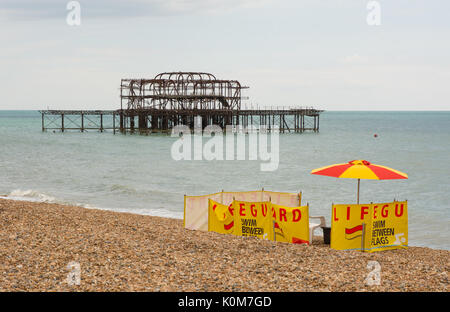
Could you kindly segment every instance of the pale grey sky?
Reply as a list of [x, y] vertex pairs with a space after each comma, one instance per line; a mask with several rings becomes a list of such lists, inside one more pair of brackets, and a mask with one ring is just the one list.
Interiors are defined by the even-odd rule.
[[119, 86], [121, 78], [150, 78], [162, 71], [199, 71], [210, 72], [222, 79], [235, 79], [250, 87], [247, 93], [250, 103], [268, 106], [313, 106], [328, 110], [447, 110], [450, 106], [450, 2], [445, 0], [380, 0], [381, 13], [380, 26], [369, 26], [366, 20], [369, 13], [366, 0], [99, 0], [79, 0], [81, 7], [81, 26], [69, 26], [66, 22], [68, 0], [0, 0], [0, 109], [113, 109], [119, 107]]

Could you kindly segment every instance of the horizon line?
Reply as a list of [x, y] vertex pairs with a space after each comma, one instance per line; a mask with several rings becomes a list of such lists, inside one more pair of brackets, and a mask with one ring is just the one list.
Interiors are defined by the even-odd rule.
[[[384, 110], [376, 110], [354, 109], [333, 109], [313, 108], [319, 110], [323, 110], [323, 112], [450, 112], [450, 109], [420, 109], [400, 110], [396, 109]], [[64, 109], [51, 109], [48, 108], [44, 109], [0, 109], [0, 111], [31, 111], [54, 110], [65, 111], [76, 110], [96, 111], [107, 110], [119, 110], [120, 108], [116, 109], [112, 108], [96, 109], [86, 109], [82, 108]]]

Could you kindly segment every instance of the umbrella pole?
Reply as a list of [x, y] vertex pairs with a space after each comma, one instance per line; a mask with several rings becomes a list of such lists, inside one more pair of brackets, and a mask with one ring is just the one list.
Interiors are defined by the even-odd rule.
[[357, 196], [357, 204], [359, 205], [360, 190], [360, 179], [358, 179], [358, 183]]

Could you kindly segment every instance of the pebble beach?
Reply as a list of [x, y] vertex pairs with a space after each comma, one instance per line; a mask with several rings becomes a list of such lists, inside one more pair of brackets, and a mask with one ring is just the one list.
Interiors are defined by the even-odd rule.
[[[449, 283], [450, 251], [411, 246], [406, 250], [394, 250], [375, 253], [362, 253], [358, 251], [337, 251], [324, 244], [321, 237], [316, 237], [312, 246], [289, 244], [208, 232], [184, 230], [182, 220], [54, 204], [0, 199], [0, 291], [215, 291], [281, 291], [285, 292], [310, 291], [391, 291], [395, 292], [426, 291], [447, 292]], [[374, 269], [368, 266], [369, 261], [377, 261], [380, 265], [380, 285], [368, 285], [366, 277]], [[78, 263], [80, 268], [79, 283], [69, 283], [67, 277], [71, 272], [68, 264], [72, 262]]]

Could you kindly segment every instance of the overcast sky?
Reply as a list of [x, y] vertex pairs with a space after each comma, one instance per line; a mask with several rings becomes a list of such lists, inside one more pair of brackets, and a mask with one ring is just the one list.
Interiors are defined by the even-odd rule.
[[151, 78], [160, 72], [175, 71], [199, 71], [213, 73], [217, 78], [238, 80], [250, 88], [245, 94], [251, 98], [245, 102], [266, 106], [312, 106], [328, 110], [450, 110], [450, 0], [398, 0], [380, 1], [380, 25], [369, 25], [366, 17], [376, 11], [367, 8], [368, 0], [153, 0], [80, 0], [81, 12], [81, 26], [68, 26], [66, 19], [70, 11], [65, 0], [0, 0], [0, 109], [114, 109], [120, 107], [119, 88], [121, 78]]

